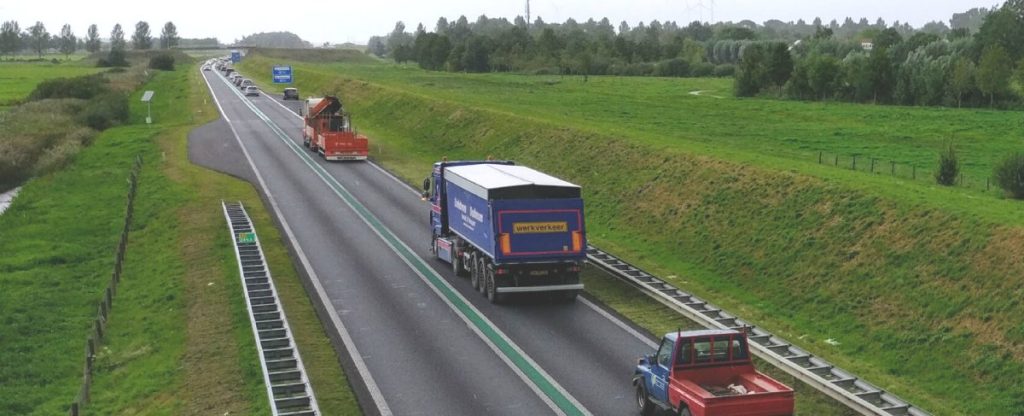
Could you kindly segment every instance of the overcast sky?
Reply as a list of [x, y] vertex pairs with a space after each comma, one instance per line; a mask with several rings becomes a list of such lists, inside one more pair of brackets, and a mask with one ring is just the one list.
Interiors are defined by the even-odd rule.
[[[59, 32], [61, 26], [67, 22], [78, 36], [83, 35], [90, 24], [97, 23], [102, 37], [106, 39], [115, 23], [121, 23], [128, 37], [133, 32], [135, 23], [141, 20], [149, 22], [153, 34], [157, 37], [165, 21], [173, 21], [182, 37], [217, 37], [222, 42], [230, 42], [248, 34], [264, 31], [290, 31], [315, 44], [350, 42], [364, 44], [370, 36], [384, 34], [392, 30], [396, 21], [404, 21], [410, 32], [421, 22], [431, 31], [440, 15], [452, 20], [463, 14], [473, 22], [479, 15], [512, 18], [525, 14], [525, 1], [471, 0], [445, 0], [425, 1], [403, 0], [302, 0], [245, 2], [234, 0], [173, 0], [169, 1], [107, 0], [0, 0], [0, 21], [17, 20], [23, 29], [37, 21], [42, 21], [51, 33]], [[1000, 4], [1001, 0], [845, 0], [714, 0], [714, 21], [737, 21], [748, 19], [761, 23], [770, 19], [793, 21], [802, 18], [809, 23], [817, 16], [824, 20], [867, 17], [872, 23], [880, 16], [890, 25], [893, 21], [909, 22], [916, 27], [934, 19], [947, 22], [953, 13]], [[711, 0], [642, 0], [620, 1], [571, 0], [533, 0], [531, 4], [531, 15], [549, 22], [561, 22], [568, 18], [583, 21], [608, 17], [616, 27], [624, 20], [630, 23], [673, 20], [682, 23], [697, 20], [711, 21]]]

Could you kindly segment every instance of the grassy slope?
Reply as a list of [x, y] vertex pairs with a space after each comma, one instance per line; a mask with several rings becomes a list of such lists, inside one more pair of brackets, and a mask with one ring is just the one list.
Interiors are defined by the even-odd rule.
[[[353, 414], [359, 411], [332, 350], [288, 260], [286, 252], [254, 190], [249, 184], [190, 165], [187, 160], [186, 135], [193, 125], [216, 118], [203, 83], [189, 65], [173, 73], [162, 73], [145, 87], [162, 95], [153, 105], [158, 124], [126, 126], [107, 131], [65, 171], [30, 181], [8, 213], [0, 217], [0, 250], [9, 254], [0, 259], [0, 311], [5, 318], [1, 330], [3, 362], [24, 364], [0, 366], [0, 414], [56, 414], [64, 411], [80, 385], [81, 352], [101, 290], [109, 274], [124, 202], [125, 178], [133, 155], [142, 154], [145, 161], [123, 282], [116, 297], [108, 337], [98, 358], [90, 412], [97, 414], [266, 414], [267, 402], [230, 245], [219, 207], [220, 198], [246, 201], [265, 243], [268, 258], [303, 355], [323, 408], [329, 414]], [[133, 119], [138, 123], [146, 112], [133, 98]]]
[[[617, 87], [620, 100], [606, 100], [609, 107], [631, 112], [640, 122], [622, 118], [618, 130], [591, 128], [576, 108], [587, 108], [585, 93], [553, 95], [517, 91], [514, 75], [437, 75], [449, 85], [491, 83], [490, 88], [468, 87], [472, 93], [436, 92], [440, 100], [402, 80], [436, 76], [417, 70], [297, 64], [296, 77], [300, 91], [341, 91], [359, 126], [374, 137], [374, 155], [413, 182], [428, 171], [428, 163], [443, 155], [453, 158], [507, 156], [583, 184], [587, 200], [590, 237], [596, 243], [665, 276], [680, 276], [676, 282], [939, 414], [1004, 414], [1024, 411], [1024, 321], [1020, 316], [1024, 266], [1019, 260], [1024, 241], [1019, 204], [961, 190], [946, 190], [904, 181], [829, 168], [742, 150], [743, 137], [736, 147], [707, 145], [700, 139], [656, 140], [648, 125], [659, 121], [641, 116], [648, 100], [670, 108], [654, 112], [696, 122], [700, 119], [653, 97], [633, 98], [653, 90], [632, 84]], [[778, 105], [800, 114], [809, 104], [731, 99], [732, 114], [761, 114]], [[870, 114], [930, 112], [934, 110], [838, 105], [833, 116], [846, 113], [848, 119]], [[968, 126], [984, 125], [992, 117], [1016, 117], [1012, 113], [942, 110], [949, 119], [973, 120]], [[717, 134], [778, 129], [761, 118], [748, 122], [732, 117], [734, 126]], [[978, 135], [978, 147], [992, 153], [1005, 144], [1002, 136]], [[923, 117], [893, 124], [876, 120], [878, 132], [935, 121]], [[241, 67], [261, 76], [269, 62], [253, 56]], [[929, 149], [926, 139], [887, 144], [912, 154], [915, 147]], [[510, 106], [489, 102], [529, 102], [534, 108], [520, 113]], [[664, 135], [677, 135], [672, 120]]]

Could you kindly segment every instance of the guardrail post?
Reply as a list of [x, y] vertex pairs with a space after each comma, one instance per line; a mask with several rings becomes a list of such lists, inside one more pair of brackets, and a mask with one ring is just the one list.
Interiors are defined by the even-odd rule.
[[79, 406], [77, 402], [72, 402], [71, 405], [69, 412], [69, 416], [79, 416]]

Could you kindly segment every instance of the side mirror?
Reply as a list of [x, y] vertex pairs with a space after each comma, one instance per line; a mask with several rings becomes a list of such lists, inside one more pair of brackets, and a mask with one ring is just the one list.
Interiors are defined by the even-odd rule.
[[422, 187], [422, 188], [425, 193], [429, 192], [430, 188], [430, 178], [426, 178], [423, 180]]

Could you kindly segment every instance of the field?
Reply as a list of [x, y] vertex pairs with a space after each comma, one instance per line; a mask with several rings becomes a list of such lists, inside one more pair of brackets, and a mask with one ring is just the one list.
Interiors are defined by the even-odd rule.
[[[1024, 325], [1020, 300], [1024, 293], [1024, 230], [1020, 204], [982, 187], [939, 187], [927, 182], [818, 164], [818, 152], [865, 155], [915, 164], [929, 176], [942, 145], [952, 137], [963, 155], [968, 177], [987, 177], [993, 161], [1019, 147], [1021, 113], [968, 110], [891, 107], [731, 98], [729, 81], [594, 77], [585, 82], [577, 77], [429, 73], [404, 65], [292, 62], [301, 94], [339, 92], [353, 116], [354, 124], [372, 138], [372, 155], [414, 184], [429, 172], [429, 164], [443, 156], [453, 159], [492, 156], [515, 159], [583, 185], [591, 241], [781, 335], [937, 414], [1015, 414], [1024, 412]], [[267, 86], [270, 66], [283, 60], [251, 56], [239, 66]], [[646, 309], [641, 299], [620, 304], [632, 316]], [[591, 293], [608, 299], [616, 293], [598, 290]]]
[[92, 399], [84, 411], [91, 414], [267, 414], [268, 405], [228, 236], [219, 206], [221, 199], [244, 201], [255, 221], [286, 309], [323, 410], [332, 414], [356, 414], [359, 410], [333, 351], [292, 268], [286, 250], [251, 185], [189, 164], [186, 149], [188, 131], [217, 117], [205, 86], [192, 64], [181, 62], [178, 71], [158, 73], [144, 88], [164, 92], [152, 107], [157, 123], [151, 127], [141, 124], [147, 108], [139, 103], [140, 90], [132, 96], [132, 124], [105, 131], [64, 170], [28, 181], [10, 209], [0, 219], [0, 314], [0, 343], [0, 414], [65, 414], [81, 383], [84, 345], [105, 283], [109, 278], [124, 205], [128, 168], [136, 154], [144, 159], [135, 216], [123, 277], [116, 296], [106, 336], [96, 360]]
[[85, 66], [78, 62], [63, 62], [59, 64], [54, 64], [47, 62], [20, 62], [2, 61], [0, 65], [0, 109], [19, 103], [27, 97], [39, 82], [48, 79], [62, 77], [72, 77], [100, 72], [103, 68], [96, 68], [89, 66]]

